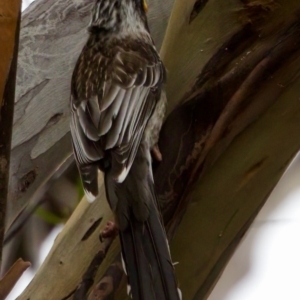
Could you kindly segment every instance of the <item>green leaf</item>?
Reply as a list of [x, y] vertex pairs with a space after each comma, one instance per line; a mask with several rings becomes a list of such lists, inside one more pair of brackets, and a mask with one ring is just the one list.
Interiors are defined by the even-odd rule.
[[55, 225], [62, 223], [64, 223], [64, 218], [60, 217], [61, 216], [56, 215], [53, 213], [40, 207], [36, 209], [35, 214], [46, 222], [50, 224]]

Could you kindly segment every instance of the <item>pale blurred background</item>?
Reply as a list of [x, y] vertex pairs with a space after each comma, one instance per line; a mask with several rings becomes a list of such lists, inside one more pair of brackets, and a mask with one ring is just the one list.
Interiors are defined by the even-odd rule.
[[[220, 279], [208, 300], [263, 300], [267, 299], [278, 300], [288, 299], [289, 300], [300, 300], [300, 294], [299, 276], [300, 268], [300, 240], [299, 236], [300, 228], [300, 154], [294, 160], [279, 183], [270, 196], [267, 202], [252, 225], [250, 229], [229, 263]], [[33, 267], [26, 271], [19, 282], [6, 300], [13, 300], [17, 297], [31, 280], [38, 267], [43, 261], [51, 247], [55, 238], [62, 228], [62, 224], [53, 226], [50, 233], [41, 245], [37, 260]], [[33, 0], [23, 0], [23, 11]]]
[[22, 0], [22, 11], [23, 11], [28, 7], [30, 3], [31, 3], [35, 0]]

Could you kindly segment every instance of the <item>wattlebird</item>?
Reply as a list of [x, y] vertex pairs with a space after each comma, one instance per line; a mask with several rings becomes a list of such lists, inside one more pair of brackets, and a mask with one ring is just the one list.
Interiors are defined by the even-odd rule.
[[114, 212], [121, 242], [123, 256], [131, 290], [131, 294], [134, 300], [176, 300], [180, 298], [177, 288], [173, 265], [170, 256], [166, 235], [161, 220], [154, 188], [151, 161], [151, 150], [155, 147], [163, 118], [166, 98], [163, 89], [165, 78], [165, 70], [149, 32], [146, 16], [147, 5], [144, 0], [97, 0], [93, 12], [89, 28], [89, 37], [79, 57], [73, 73], [71, 85], [71, 133], [75, 158], [87, 197], [92, 200], [98, 195], [98, 170], [103, 171], [107, 198], [111, 208]]

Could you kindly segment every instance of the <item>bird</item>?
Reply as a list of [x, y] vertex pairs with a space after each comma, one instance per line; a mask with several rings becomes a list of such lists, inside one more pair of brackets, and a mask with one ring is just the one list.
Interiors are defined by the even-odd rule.
[[103, 172], [107, 200], [113, 212], [121, 243], [122, 253], [130, 288], [130, 296], [135, 300], [177, 300], [181, 299], [170, 251], [158, 204], [152, 171], [152, 150], [160, 160], [160, 152], [156, 146], [163, 120], [166, 104], [166, 96], [164, 88], [166, 79], [166, 71], [157, 51], [149, 30], [146, 13], [148, 9], [146, 0], [96, 0], [88, 30], [87, 40], [79, 56], [72, 75], [70, 100], [71, 120], [70, 126], [74, 156], [88, 201], [92, 201], [98, 196], [98, 171]]

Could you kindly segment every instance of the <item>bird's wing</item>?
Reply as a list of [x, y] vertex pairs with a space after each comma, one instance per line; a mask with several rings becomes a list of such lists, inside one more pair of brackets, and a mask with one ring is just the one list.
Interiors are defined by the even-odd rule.
[[135, 157], [136, 152], [142, 138], [144, 130], [156, 104], [158, 94], [157, 90], [164, 78], [164, 71], [162, 63], [156, 55], [145, 57], [137, 50], [122, 50], [117, 51], [112, 59], [98, 56], [97, 63], [92, 66], [88, 59], [82, 58], [72, 82], [73, 90], [71, 98], [72, 115], [71, 128], [75, 157], [80, 170], [86, 192], [95, 196], [98, 192], [97, 185], [97, 173], [98, 163], [110, 152], [112, 172], [116, 181], [121, 182], [126, 178]]

